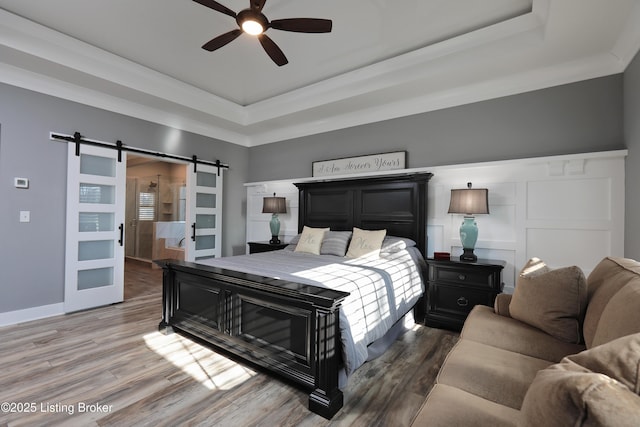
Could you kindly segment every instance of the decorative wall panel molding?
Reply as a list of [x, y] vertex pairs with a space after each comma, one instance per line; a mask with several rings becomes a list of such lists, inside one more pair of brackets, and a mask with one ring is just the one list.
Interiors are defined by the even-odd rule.
[[[624, 191], [626, 150], [612, 151], [459, 165], [441, 166], [404, 170], [408, 172], [430, 172], [434, 174], [429, 183], [428, 224], [428, 256], [432, 256], [434, 251], [450, 252], [452, 257], [458, 257], [462, 252], [458, 229], [463, 216], [447, 214], [451, 189], [465, 188], [468, 181], [476, 188], [488, 188], [490, 215], [476, 215], [480, 235], [474, 251], [479, 258], [504, 260], [508, 263], [503, 272], [505, 292], [512, 292], [517, 274], [527, 260], [535, 256], [543, 258], [552, 268], [576, 264], [588, 275], [597, 262], [605, 256], [624, 256]], [[293, 183], [315, 178], [245, 184], [247, 188], [247, 240], [269, 240], [269, 214], [262, 214], [262, 197], [276, 193], [287, 198], [288, 213], [280, 215], [282, 240], [288, 242], [297, 232], [297, 190]]]

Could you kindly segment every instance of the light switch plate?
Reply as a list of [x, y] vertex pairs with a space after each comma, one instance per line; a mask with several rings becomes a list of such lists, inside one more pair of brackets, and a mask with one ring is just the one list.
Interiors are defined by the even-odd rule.
[[31, 222], [30, 221], [30, 211], [20, 211], [20, 222], [25, 223]]

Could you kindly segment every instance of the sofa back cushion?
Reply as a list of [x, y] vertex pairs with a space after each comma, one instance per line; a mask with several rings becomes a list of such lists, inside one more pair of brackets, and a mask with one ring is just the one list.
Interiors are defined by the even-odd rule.
[[[590, 348], [594, 346], [594, 339], [602, 316], [610, 301], [622, 288], [631, 283], [640, 284], [640, 262], [629, 259], [606, 257], [598, 264], [587, 278], [587, 295], [588, 303], [583, 326], [583, 331], [586, 347]], [[620, 315], [616, 315], [615, 310], [622, 309], [622, 313], [629, 313], [637, 315], [640, 310], [640, 300], [634, 292], [630, 292], [630, 296], [636, 298], [629, 301], [617, 299], [612, 306], [607, 309], [608, 313], [599, 333], [598, 345], [614, 338], [638, 331], [633, 329], [634, 326], [640, 329], [640, 325], [636, 320], [635, 325], [631, 324], [631, 318], [626, 319]], [[619, 333], [615, 330], [622, 327]]]
[[592, 343], [592, 347], [607, 343], [617, 338], [640, 332], [640, 280], [635, 280], [630, 282], [617, 292], [610, 300], [605, 307], [600, 317], [594, 336]]

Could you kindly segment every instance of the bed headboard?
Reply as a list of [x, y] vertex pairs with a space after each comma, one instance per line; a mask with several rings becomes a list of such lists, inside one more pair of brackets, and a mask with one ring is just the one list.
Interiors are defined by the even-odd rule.
[[409, 174], [387, 175], [373, 177], [294, 183], [299, 190], [299, 233], [305, 224], [310, 227], [328, 227], [336, 231], [350, 231], [354, 226], [363, 229], [386, 229], [388, 235], [410, 238], [415, 241], [419, 250], [426, 256], [427, 242], [427, 219], [428, 181], [432, 177], [432, 173], [413, 173]]

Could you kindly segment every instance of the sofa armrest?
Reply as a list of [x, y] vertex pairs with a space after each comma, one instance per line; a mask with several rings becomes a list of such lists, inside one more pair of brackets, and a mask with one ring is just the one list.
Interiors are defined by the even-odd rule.
[[511, 301], [512, 295], [502, 293], [497, 295], [494, 304], [494, 313], [507, 317], [511, 317], [509, 310], [509, 306]]

